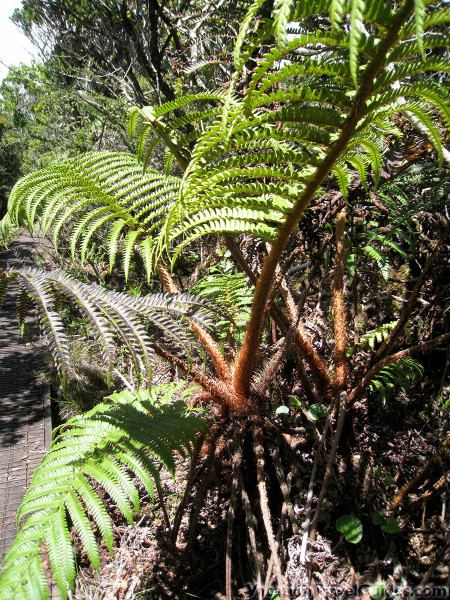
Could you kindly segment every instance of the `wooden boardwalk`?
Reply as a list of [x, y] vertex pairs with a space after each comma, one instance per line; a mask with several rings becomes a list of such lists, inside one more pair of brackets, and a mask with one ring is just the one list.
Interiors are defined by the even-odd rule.
[[[35, 371], [39, 368], [39, 362], [32, 345], [21, 340], [16, 314], [17, 285], [11, 284], [0, 312], [0, 563], [12, 543], [17, 532], [15, 518], [19, 505], [35, 471], [51, 442], [51, 414], [50, 399], [47, 386], [37, 384]], [[23, 234], [12, 243], [9, 250], [0, 252], [0, 268], [5, 269], [9, 266], [18, 266], [26, 263], [31, 264], [33, 249], [33, 239]]]

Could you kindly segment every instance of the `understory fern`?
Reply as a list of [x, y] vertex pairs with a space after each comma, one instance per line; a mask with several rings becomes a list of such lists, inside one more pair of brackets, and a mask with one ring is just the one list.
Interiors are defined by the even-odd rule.
[[359, 344], [362, 347], [368, 347], [374, 350], [376, 344], [382, 344], [388, 337], [391, 331], [395, 328], [397, 322], [396, 320], [391, 322], [385, 323], [375, 329], [368, 332], [361, 336]]
[[[187, 411], [183, 402], [167, 403], [167, 396], [172, 397], [178, 389], [162, 385], [137, 395], [130, 392], [115, 393], [85, 415], [75, 417], [55, 431], [52, 446], [37, 470], [17, 514], [19, 533], [3, 564], [0, 580], [0, 598], [10, 600], [45, 600], [49, 598], [46, 575], [42, 563], [43, 543], [48, 554], [54, 578], [64, 599], [68, 598], [68, 588], [73, 589], [76, 570], [74, 546], [71, 540], [69, 522], [73, 524], [84, 550], [95, 569], [100, 565], [98, 542], [100, 537], [112, 552], [113, 532], [111, 520], [95, 486], [99, 485], [107, 493], [127, 520], [132, 523], [134, 513], [139, 511], [139, 497], [134, 476], [153, 498], [153, 480], [159, 481], [159, 472], [155, 460], [162, 462], [173, 476], [175, 468], [174, 451], [184, 456], [189, 454], [199, 432], [205, 433], [207, 427], [199, 415]], [[163, 394], [163, 403], [158, 397]]]
[[378, 396], [384, 404], [398, 391], [408, 394], [412, 385], [418, 382], [423, 376], [424, 369], [421, 363], [411, 357], [407, 357], [384, 367], [369, 385], [369, 390]]

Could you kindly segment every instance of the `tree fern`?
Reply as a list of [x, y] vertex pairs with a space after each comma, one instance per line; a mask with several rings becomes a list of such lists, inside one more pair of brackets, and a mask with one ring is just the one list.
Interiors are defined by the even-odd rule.
[[[394, 113], [410, 111], [423, 125], [440, 158], [443, 154], [443, 130], [429, 117], [436, 108], [448, 124], [448, 94], [440, 73], [448, 73], [448, 36], [434, 30], [450, 20], [449, 8], [439, 9], [420, 0], [407, 0], [399, 6], [379, 0], [312, 0], [308, 3], [279, 0], [273, 20], [258, 18], [264, 0], [255, 0], [241, 25], [234, 55], [235, 72], [225, 93], [188, 96], [162, 106], [131, 109], [128, 122], [130, 133], [138, 138], [138, 155], [146, 167], [156, 143], [161, 140], [184, 173], [182, 179], [144, 170], [136, 158], [125, 154], [90, 154], [24, 178], [12, 191], [5, 228], [17, 223], [52, 231], [56, 243], [63, 228], [71, 231], [71, 252], [83, 260], [98, 236], [107, 239], [111, 268], [120, 250], [126, 275], [136, 251], [141, 253], [148, 275], [167, 253], [174, 261], [185, 246], [203, 235], [226, 233], [230, 249], [241, 232], [271, 242], [255, 287], [250, 317], [238, 355], [229, 363], [203, 329], [198, 335], [216, 367], [217, 378], [207, 378], [191, 367], [190, 376], [201, 385], [205, 399], [216, 404], [230, 427], [223, 430], [229, 440], [238, 432], [237, 449], [253, 428], [254, 458], [247, 463], [257, 471], [248, 478], [257, 484], [266, 538], [260, 545], [269, 549], [283, 600], [288, 599], [272, 525], [283, 520], [289, 492], [277, 517], [270, 519], [264, 468], [265, 456], [269, 457], [262, 429], [266, 414], [253, 384], [257, 357], [283, 254], [304, 212], [315, 198], [336, 187], [345, 198], [354, 179], [380, 184], [386, 136], [400, 133], [391, 120]], [[75, 569], [66, 520], [69, 514], [94, 565], [99, 563], [96, 542], [82, 507], [87, 507], [109, 546], [112, 530], [87, 476], [99, 482], [129, 520], [139, 502], [126, 467], [132, 468], [147, 487], [153, 467], [144, 451], [146, 446], [172, 467], [169, 448], [187, 446], [198, 423], [190, 428], [166, 417], [174, 408], [155, 407], [140, 396], [135, 400], [122, 396], [75, 420], [60, 432], [19, 513], [26, 520], [5, 565], [2, 588], [29, 598], [34, 587], [43, 598], [45, 585], [39, 561], [39, 543], [44, 539], [63, 595], [73, 581]], [[191, 342], [189, 328], [211, 315], [203, 300], [180, 296], [136, 298], [64, 279], [60, 273], [43, 274], [33, 270], [17, 270], [12, 274], [23, 282], [40, 309], [44, 327], [63, 337], [59, 321], [54, 319], [55, 293], [74, 300], [93, 325], [108, 361], [112, 335], [117, 336], [128, 348], [137, 366], [148, 369], [154, 350], [165, 351], [150, 342], [153, 325], [189, 350]], [[299, 372], [302, 385], [313, 397], [322, 390], [329, 401], [341, 386], [331, 380], [326, 364], [279, 304], [270, 307], [279, 318], [279, 327], [299, 349]], [[383, 246], [405, 253], [398, 240], [383, 236], [377, 223], [373, 236], [367, 228], [358, 240], [358, 250], [372, 256], [388, 278]], [[419, 367], [405, 362], [402, 367], [388, 366], [373, 381], [374, 388], [406, 387], [419, 373]], [[216, 285], [209, 280], [200, 293], [230, 293], [231, 302], [244, 279], [219, 277]], [[239, 485], [243, 489], [235, 466], [229, 516], [230, 523]], [[369, 386], [371, 370], [347, 397], [353, 400]], [[60, 370], [65, 369], [63, 342], [53, 343]], [[335, 320], [335, 333], [345, 339], [345, 319]], [[229, 577], [233, 533], [230, 524], [227, 548]], [[294, 322], [296, 318], [292, 298], [282, 297]], [[172, 363], [189, 372], [189, 364], [172, 354]], [[284, 357], [282, 347], [269, 368], [277, 369]], [[342, 429], [337, 426], [330, 461], [334, 456]], [[416, 80], [424, 74], [433, 82], [428, 89]], [[338, 404], [342, 417], [345, 413], [345, 393]], [[325, 477], [316, 513], [317, 518], [327, 481]], [[255, 564], [264, 562], [255, 543]], [[345, 286], [336, 276], [335, 294]], [[366, 338], [368, 345], [386, 330]], [[237, 264], [245, 262], [236, 250]], [[231, 597], [231, 577], [226, 594]]]
[[[444, 61], [438, 58], [425, 59], [420, 56], [420, 48], [408, 46], [408, 51], [397, 50], [401, 44], [387, 48], [385, 54], [375, 59], [387, 27], [395, 13], [383, 3], [364, 3], [356, 0], [348, 4], [331, 3], [332, 19], [330, 28], [320, 32], [305, 33], [270, 50], [258, 63], [242, 99], [231, 97], [226, 109], [226, 128], [220, 120], [209, 126], [196, 145], [182, 184], [180, 197], [171, 208], [165, 227], [159, 239], [159, 252], [169, 249], [172, 243], [180, 248], [197, 237], [212, 232], [248, 232], [250, 222], [253, 235], [271, 239], [283, 224], [293, 205], [286, 204], [278, 215], [270, 212], [274, 205], [274, 196], [259, 194], [244, 195], [241, 191], [263, 177], [268, 184], [287, 184], [293, 197], [301, 197], [314, 172], [321, 172], [322, 182], [328, 174], [321, 170], [327, 148], [332, 148], [349, 121], [354, 94], [364, 94], [360, 115], [354, 124], [354, 132], [339, 150], [334, 147], [333, 152], [342, 155], [337, 163], [335, 158], [329, 168], [336, 176], [342, 190], [350, 185], [348, 166], [355, 168], [355, 151], [359, 152], [378, 180], [381, 167], [382, 141], [387, 132], [389, 117], [400, 109], [404, 97], [413, 97], [408, 103], [426, 124], [432, 142], [441, 156], [442, 136], [427, 116], [429, 102], [433, 104], [446, 115], [448, 110], [447, 92], [443, 86], [436, 83], [431, 93], [420, 95], [424, 84], [413, 85], [409, 79], [412, 74], [441, 68]], [[275, 19], [273, 33], [286, 27], [288, 17], [294, 22], [299, 20], [298, 8], [292, 12], [286, 3], [280, 3], [280, 11]], [[255, 2], [242, 28], [236, 53], [236, 64], [240, 63], [248, 26], [261, 3]], [[296, 127], [313, 127], [328, 140], [324, 143], [309, 139], [295, 139]], [[362, 35], [366, 13], [368, 19], [383, 25], [378, 31], [372, 27], [370, 35]], [[375, 60], [377, 65], [369, 90], [365, 90], [366, 80], [358, 75], [371, 70]], [[337, 20], [348, 19], [350, 34], [344, 34], [335, 27]], [[395, 84], [398, 88], [392, 98], [381, 99], [382, 90]], [[448, 37], [440, 35], [434, 41], [435, 47], [445, 49], [448, 45]], [[326, 20], [329, 3], [313, 3], [311, 10], [323, 11]], [[264, 202], [261, 212], [247, 212], [249, 203]], [[399, 37], [409, 27], [410, 17], [406, 16], [399, 29]], [[258, 154], [262, 137], [268, 140], [265, 153]], [[307, 56], [296, 56], [295, 51], [306, 46], [309, 52]], [[283, 144], [269, 146], [271, 140], [283, 140]], [[395, 66], [391, 63], [390, 52], [395, 53]], [[226, 198], [226, 206], [222, 206], [217, 198]], [[424, 23], [424, 40], [427, 34], [425, 18]], [[328, 49], [322, 57], [324, 46]], [[272, 109], [277, 104], [283, 108]]]
[[[174, 450], [184, 456], [191, 451], [197, 432], [205, 432], [205, 425], [200, 416], [187, 412], [182, 402], [167, 404], [167, 396], [171, 396], [180, 389], [162, 385], [135, 395], [129, 392], [115, 393], [87, 414], [75, 417], [56, 431], [50, 450], [35, 473], [17, 514], [19, 533], [4, 561], [0, 579], [0, 597], [10, 600], [49, 599], [47, 584], [41, 556], [41, 543], [45, 544], [55, 580], [63, 598], [68, 598], [68, 588], [73, 589], [76, 567], [68, 522], [68, 516], [78, 534], [81, 544], [94, 568], [99, 568], [98, 536], [93, 528], [94, 523], [109, 550], [112, 551], [113, 533], [111, 520], [103, 502], [92, 482], [96, 482], [106, 491], [129, 522], [133, 522], [133, 511], [139, 511], [139, 495], [130, 471], [153, 497], [153, 480], [159, 480], [159, 472], [154, 459], [162, 462], [173, 476], [175, 468]], [[163, 403], [158, 400], [162, 393]]]

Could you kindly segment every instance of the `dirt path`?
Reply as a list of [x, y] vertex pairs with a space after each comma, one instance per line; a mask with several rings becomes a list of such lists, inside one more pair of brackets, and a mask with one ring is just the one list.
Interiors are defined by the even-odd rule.
[[[16, 535], [15, 517], [19, 505], [35, 471], [51, 441], [51, 419], [50, 400], [47, 386], [37, 384], [36, 373], [40, 366], [36, 351], [32, 345], [21, 340], [16, 314], [17, 285], [10, 286], [0, 313], [0, 562], [4, 557]], [[10, 246], [9, 251], [0, 251], [0, 268], [4, 269], [22, 264], [32, 264], [34, 242], [28, 235], [22, 234]]]

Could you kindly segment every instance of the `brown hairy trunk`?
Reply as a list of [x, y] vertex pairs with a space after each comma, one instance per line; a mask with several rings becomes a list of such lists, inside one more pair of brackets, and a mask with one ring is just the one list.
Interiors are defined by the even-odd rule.
[[205, 376], [186, 362], [167, 351], [155, 343], [152, 348], [156, 354], [173, 366], [177, 367], [192, 380], [199, 385], [209, 395], [211, 400], [222, 410], [236, 412], [244, 414], [256, 413], [255, 405], [246, 399], [238, 396], [234, 392], [230, 387], [223, 382], [217, 379]]
[[[310, 368], [314, 381], [322, 393], [324, 393], [331, 388], [331, 380], [325, 364], [319, 356], [313, 346], [310, 338], [301, 322], [300, 321], [294, 333], [294, 341], [302, 357], [304, 357]], [[280, 284], [280, 290], [286, 305], [291, 322], [295, 321], [297, 313], [296, 306], [294, 301], [285, 281]]]
[[164, 265], [159, 261], [156, 266], [156, 273], [162, 283], [164, 288], [167, 293], [172, 294], [178, 294], [179, 291], [170, 273]]
[[345, 150], [354, 133], [372, 89], [374, 78], [383, 66], [386, 55], [397, 40], [399, 30], [409, 17], [414, 8], [414, 0], [406, 0], [405, 4], [397, 12], [392, 19], [390, 28], [386, 36], [379, 45], [373, 58], [362, 75], [360, 87], [354, 98], [351, 111], [342, 128], [341, 133], [336, 141], [330, 148], [323, 161], [305, 187], [283, 225], [278, 231], [277, 238], [272, 246], [271, 252], [266, 257], [261, 274], [257, 282], [251, 316], [248, 324], [244, 342], [235, 362], [233, 385], [239, 396], [248, 397], [251, 378], [254, 370], [256, 357], [264, 325], [264, 318], [277, 267], [289, 238], [303, 214], [330, 170]]
[[344, 209], [338, 214], [336, 225], [336, 249], [334, 279], [333, 307], [334, 311], [334, 324], [335, 340], [334, 357], [335, 369], [333, 383], [336, 389], [340, 390], [345, 388], [347, 377], [346, 350], [346, 325], [344, 295], [344, 245], [345, 235], [346, 209]]
[[209, 333], [205, 330], [197, 323], [191, 321], [190, 326], [191, 330], [195, 333], [202, 344], [208, 353], [214, 365], [214, 367], [219, 378], [224, 381], [230, 381], [230, 370], [229, 366], [217, 345]]

